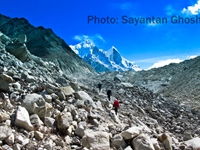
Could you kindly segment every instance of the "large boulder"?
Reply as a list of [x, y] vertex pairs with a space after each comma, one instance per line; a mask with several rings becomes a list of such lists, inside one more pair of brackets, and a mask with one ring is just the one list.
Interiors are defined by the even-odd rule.
[[125, 140], [129, 140], [137, 136], [141, 133], [142, 129], [142, 128], [135, 126], [132, 127], [124, 131], [123, 130], [121, 134], [122, 136]]
[[67, 129], [68, 129], [73, 120], [72, 116], [70, 112], [65, 112], [67, 113], [62, 113], [58, 114], [57, 118], [56, 119], [56, 125], [58, 129], [61, 133], [66, 134], [67, 133]]
[[172, 150], [172, 139], [167, 133], [163, 133], [163, 134], [158, 135], [158, 140], [162, 143], [163, 143], [164, 146], [166, 150]]
[[0, 134], [1, 132], [0, 136], [0, 140], [4, 140], [8, 138], [12, 133], [12, 129], [8, 128], [8, 126], [0, 126]]
[[183, 142], [189, 147], [190, 146], [195, 150], [200, 150], [200, 138], [198, 137], [192, 139], [191, 140], [185, 141]]
[[149, 136], [145, 134], [140, 134], [140, 135], [133, 139], [132, 141], [132, 145], [134, 149], [135, 150], [155, 150], [153, 145], [152, 141], [151, 141]]
[[62, 87], [60, 88], [61, 92], [63, 92], [66, 97], [70, 96], [71, 95], [75, 92], [71, 87], [72, 86], [64, 86], [66, 87]]
[[16, 116], [14, 124], [18, 127], [24, 128], [25, 129], [29, 131], [32, 131], [34, 129], [33, 126], [30, 121], [29, 115], [27, 111], [24, 107], [19, 106], [16, 112]]
[[9, 84], [13, 82], [14, 81], [13, 78], [8, 75], [4, 74], [0, 74], [0, 90], [8, 91], [9, 89]]
[[29, 113], [30, 115], [35, 113], [36, 114], [41, 118], [48, 117], [50, 117], [52, 115], [53, 107], [48, 103], [46, 103], [46, 102], [42, 96], [34, 93], [35, 94], [30, 94], [26, 95], [24, 101], [23, 99], [22, 104], [21, 106], [25, 107]]
[[100, 150], [110, 150], [110, 137], [109, 133], [100, 131], [97, 131], [95, 132], [91, 130], [87, 130], [86, 129], [85, 134], [82, 138], [81, 142], [83, 146], [89, 148], [87, 149]]
[[121, 147], [124, 148], [126, 147], [126, 143], [123, 138], [120, 134], [116, 134], [113, 138], [112, 136], [111, 143], [111, 147], [113, 147], [117, 148], [117, 149]]
[[[7, 44], [5, 49], [10, 53], [23, 62], [30, 60], [31, 60], [31, 55], [27, 48], [25, 44], [22, 44], [17, 41], [19, 40], [16, 40]], [[21, 39], [18, 41], [22, 42]]]

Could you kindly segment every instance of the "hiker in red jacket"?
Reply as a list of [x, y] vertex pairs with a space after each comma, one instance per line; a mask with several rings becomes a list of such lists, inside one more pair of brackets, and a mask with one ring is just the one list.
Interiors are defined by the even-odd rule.
[[114, 100], [113, 106], [114, 108], [116, 116], [118, 111], [119, 105], [119, 100], [115, 99], [117, 100]]

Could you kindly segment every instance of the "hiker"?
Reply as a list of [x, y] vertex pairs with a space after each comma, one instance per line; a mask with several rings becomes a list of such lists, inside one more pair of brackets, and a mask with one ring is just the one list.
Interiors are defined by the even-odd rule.
[[119, 100], [115, 99], [117, 100], [114, 100], [113, 106], [114, 108], [116, 116], [118, 111], [119, 105]]
[[109, 89], [107, 92], [108, 99], [110, 102], [110, 98], [112, 94], [111, 90]]
[[102, 83], [100, 81], [98, 84], [99, 92], [100, 92], [102, 87]]

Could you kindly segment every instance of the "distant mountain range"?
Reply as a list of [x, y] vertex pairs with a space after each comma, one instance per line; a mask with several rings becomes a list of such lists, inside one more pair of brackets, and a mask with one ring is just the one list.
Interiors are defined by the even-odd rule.
[[121, 55], [117, 49], [113, 46], [108, 50], [106, 51], [102, 49], [100, 49], [96, 46], [90, 40], [86, 40], [74, 45], [70, 45], [71, 49], [82, 58], [83, 58], [83, 60], [90, 64], [97, 72], [117, 71], [122, 71], [133, 70], [137, 71], [141, 70], [135, 63], [127, 60], [123, 57]]

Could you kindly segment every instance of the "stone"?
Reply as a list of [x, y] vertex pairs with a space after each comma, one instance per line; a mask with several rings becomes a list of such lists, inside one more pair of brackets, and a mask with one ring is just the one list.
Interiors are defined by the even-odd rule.
[[142, 128], [135, 126], [132, 127], [126, 130], [121, 132], [121, 136], [126, 140], [128, 140], [132, 139], [137, 136], [142, 132]]
[[27, 111], [24, 107], [18, 106], [18, 108], [16, 112], [16, 116], [14, 124], [18, 127], [21, 127], [29, 131], [32, 131], [33, 130], [33, 126], [30, 121], [28, 112]]
[[44, 136], [43, 133], [42, 133], [38, 131], [34, 131], [34, 137], [38, 140], [42, 140]]
[[64, 137], [65, 142], [67, 145], [71, 144], [72, 140], [68, 135], [66, 137], [65, 135], [65, 139]]
[[16, 82], [11, 85], [16, 89], [21, 89], [21, 84], [18, 82]]
[[25, 44], [20, 44], [17, 42], [11, 42], [7, 44], [5, 48], [6, 48], [6, 52], [7, 51], [23, 62], [27, 61], [31, 59], [31, 55], [27, 48]]
[[6, 145], [3, 145], [2, 148], [2, 150], [13, 150], [10, 146]]
[[11, 76], [4, 74], [0, 74], [0, 89], [6, 91], [10, 90], [9, 89], [9, 85], [11, 82], [12, 84], [14, 80], [13, 79]]
[[32, 93], [34, 94], [30, 94], [26, 95], [24, 100], [23, 101], [21, 106], [22, 106], [26, 108], [30, 115], [35, 113], [36, 114], [41, 118], [48, 117], [50, 117], [51, 116], [53, 111], [53, 107], [48, 103], [46, 103], [42, 96], [38, 94]]
[[52, 98], [51, 95], [44, 94], [43, 97], [46, 102], [51, 103], [52, 102]]
[[85, 133], [86, 134], [82, 137], [81, 142], [83, 146], [89, 149], [98, 150], [110, 150], [110, 137], [109, 133], [100, 131], [97, 131], [95, 132], [91, 130], [86, 130]]
[[129, 146], [124, 149], [125, 150], [134, 150], [130, 147], [132, 146]]
[[26, 77], [26, 81], [30, 83], [32, 82], [36, 82], [36, 78], [34, 76], [28, 75]]
[[117, 149], [121, 147], [124, 148], [127, 146], [127, 145], [123, 138], [120, 134], [116, 134], [116, 136], [115, 134], [113, 138], [112, 136], [111, 143], [111, 147], [113, 147], [117, 148]]
[[85, 134], [84, 130], [86, 129], [86, 122], [84, 121], [80, 122], [79, 122], [78, 126], [75, 130], [75, 134], [79, 136], [79, 137], [83, 137]]
[[61, 91], [62, 92], [58, 92], [57, 94], [60, 100], [66, 100], [66, 98], [65, 94]]
[[52, 127], [54, 127], [55, 119], [50, 117], [46, 117], [45, 116], [44, 121], [45, 126], [50, 127], [54, 128]]
[[65, 134], [67, 133], [67, 130], [73, 120], [72, 116], [70, 112], [65, 112], [67, 113], [60, 113], [56, 118], [57, 127], [59, 131]]
[[30, 115], [35, 113], [35, 110], [34, 103], [38, 106], [43, 106], [45, 105], [45, 101], [43, 97], [41, 95], [34, 93], [32, 94], [30, 94], [26, 95], [24, 100], [23, 101], [21, 106], [26, 108]]
[[63, 92], [65, 96], [69, 96], [73, 94], [74, 93], [76, 92], [70, 87], [72, 86], [64, 86], [66, 87], [62, 87], [60, 88], [61, 92]]
[[163, 143], [164, 146], [166, 150], [172, 150], [172, 138], [166, 133], [162, 133], [164, 134], [159, 134], [158, 137], [157, 137], [160, 142]]
[[1, 123], [9, 119], [10, 117], [7, 113], [1, 112], [0, 113], [0, 123]]
[[151, 140], [155, 150], [161, 150], [161, 149], [158, 142], [156, 138], [151, 138]]
[[76, 99], [85, 100], [93, 101], [92, 100], [92, 99], [86, 92], [82, 91], [77, 91], [79, 92], [74, 93]]
[[67, 134], [70, 136], [73, 136], [74, 134], [75, 129], [73, 125], [70, 125], [67, 130]]
[[122, 82], [124, 83], [120, 83], [126, 88], [133, 88], [133, 85], [130, 83]]
[[46, 148], [48, 150], [52, 150], [53, 148], [53, 140], [49, 139], [46, 141], [45, 140], [44, 148]]
[[25, 34], [21, 34], [17, 37], [17, 41], [19, 44], [23, 44], [27, 42], [27, 36]]
[[135, 137], [132, 141], [132, 145], [134, 149], [135, 150], [155, 150], [153, 145], [151, 141], [149, 136], [145, 134], [140, 134], [139, 136]]
[[189, 147], [189, 146], [193, 146], [191, 147], [196, 150], [200, 150], [200, 138], [199, 137], [195, 137], [195, 138], [182, 142], [185, 144]]
[[34, 114], [30, 116], [30, 120], [32, 125], [33, 125], [35, 129], [39, 129], [41, 125], [45, 124], [42, 122], [37, 114]]
[[12, 130], [6, 126], [0, 126], [0, 134], [1, 132], [0, 136], [0, 140], [4, 140], [8, 138], [10, 135], [11, 137], [12, 131]]
[[18, 143], [15, 143], [13, 146], [13, 150], [21, 150], [22, 145]]
[[4, 141], [9, 145], [15, 144], [14, 143], [14, 134], [12, 134]]

